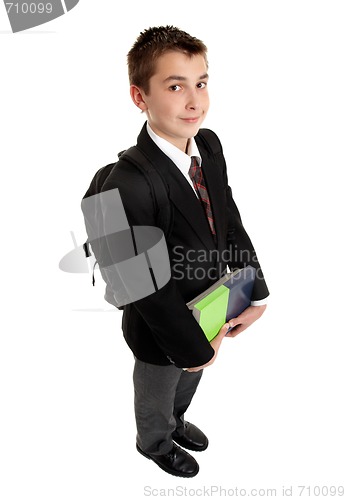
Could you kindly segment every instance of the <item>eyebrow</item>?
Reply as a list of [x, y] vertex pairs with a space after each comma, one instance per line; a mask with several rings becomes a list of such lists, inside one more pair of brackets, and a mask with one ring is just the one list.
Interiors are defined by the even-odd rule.
[[[176, 75], [171, 75], [165, 79], [164, 82], [173, 81], [186, 81], [187, 79], [187, 78], [182, 76]], [[200, 80], [201, 80], [209, 78], [209, 77], [208, 73], [206, 73], [202, 75], [197, 79]]]

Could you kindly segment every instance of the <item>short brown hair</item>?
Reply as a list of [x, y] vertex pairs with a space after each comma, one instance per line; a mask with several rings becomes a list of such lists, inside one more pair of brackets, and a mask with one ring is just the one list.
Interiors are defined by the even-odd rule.
[[140, 33], [140, 34], [127, 56], [129, 80], [131, 85], [135, 85], [143, 89], [147, 95], [149, 92], [149, 80], [155, 73], [156, 60], [165, 53], [169, 51], [179, 51], [191, 56], [194, 55], [204, 55], [207, 64], [207, 47], [202, 41], [175, 27], [171, 26], [161, 26], [147, 29]]

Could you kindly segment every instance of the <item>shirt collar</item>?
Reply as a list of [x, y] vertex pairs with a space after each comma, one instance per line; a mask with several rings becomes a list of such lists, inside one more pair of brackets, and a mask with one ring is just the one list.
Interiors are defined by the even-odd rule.
[[201, 156], [194, 138], [193, 137], [189, 139], [188, 148], [188, 154], [185, 153], [168, 141], [159, 136], [153, 131], [148, 122], [147, 123], [147, 130], [149, 135], [154, 142], [163, 152], [167, 156], [172, 160], [183, 173], [187, 174], [190, 168], [191, 164], [191, 157], [193, 156], [197, 157], [200, 165], [201, 165]]

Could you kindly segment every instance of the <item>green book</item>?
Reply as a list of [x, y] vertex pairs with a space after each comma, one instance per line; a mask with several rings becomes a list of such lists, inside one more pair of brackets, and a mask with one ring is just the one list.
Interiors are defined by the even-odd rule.
[[251, 297], [256, 271], [252, 266], [248, 266], [230, 273], [227, 273], [210, 287], [191, 301], [186, 304], [200, 325], [208, 340], [211, 341], [218, 333], [220, 329], [227, 321], [238, 316], [251, 302]]

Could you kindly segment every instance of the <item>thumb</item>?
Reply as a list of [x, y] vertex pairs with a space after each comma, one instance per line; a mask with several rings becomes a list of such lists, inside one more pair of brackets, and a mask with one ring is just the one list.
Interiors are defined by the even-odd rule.
[[219, 341], [220, 341], [226, 336], [228, 331], [229, 331], [229, 324], [227, 323], [225, 323], [220, 329], [215, 338], [213, 339]]

